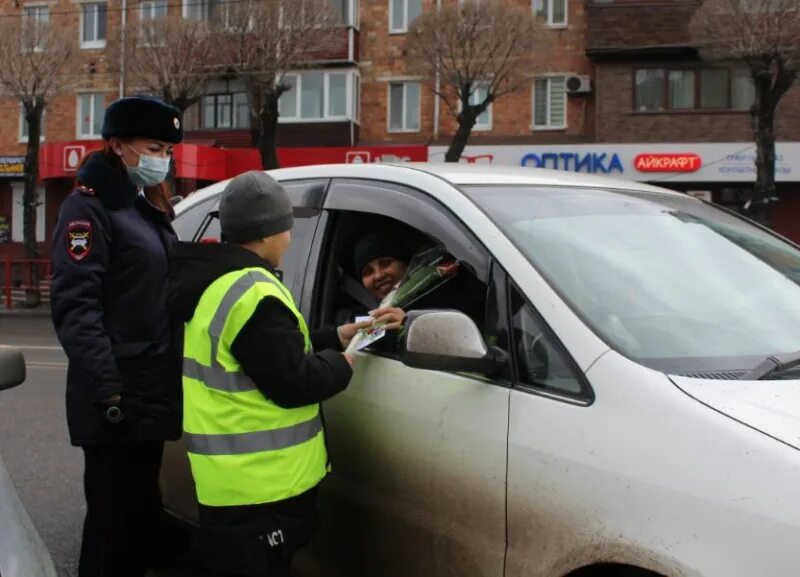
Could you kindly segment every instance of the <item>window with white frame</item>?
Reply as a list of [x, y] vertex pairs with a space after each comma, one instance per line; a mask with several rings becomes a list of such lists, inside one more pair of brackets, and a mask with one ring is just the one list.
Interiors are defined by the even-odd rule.
[[416, 132], [420, 130], [421, 87], [419, 82], [390, 82], [388, 89], [388, 132]]
[[163, 37], [163, 29], [158, 23], [166, 20], [167, 16], [167, 0], [142, 0], [139, 5], [139, 43], [144, 46], [162, 46], [166, 43]]
[[[479, 131], [484, 130], [491, 130], [492, 126], [492, 104], [490, 104], [485, 111], [479, 115], [473, 128], [473, 130]], [[478, 84], [473, 90], [469, 98], [469, 103], [472, 105], [477, 105], [483, 102], [487, 96], [488, 86], [485, 84]]]
[[168, 0], [142, 0], [139, 4], [139, 17], [140, 21], [147, 21], [160, 20], [167, 17], [167, 4]]
[[[25, 113], [24, 106], [20, 105], [19, 126], [19, 142], [28, 142], [29, 133], [27, 120], [25, 117]], [[42, 114], [40, 129], [40, 141], [45, 140], [46, 126], [46, 109]]]
[[534, 79], [533, 102], [533, 127], [537, 129], [562, 129], [566, 127], [566, 109], [567, 97], [565, 89], [565, 76], [553, 76]]
[[106, 44], [107, 22], [107, 2], [90, 2], [81, 5], [81, 48], [86, 48], [90, 49], [99, 48], [104, 48]]
[[44, 49], [43, 42], [43, 33], [49, 22], [49, 10], [48, 6], [36, 5], [38, 6], [25, 6], [23, 12], [23, 48], [28, 50], [32, 49], [38, 51]]
[[78, 120], [77, 135], [79, 139], [96, 138], [100, 138], [105, 108], [105, 97], [103, 93], [86, 93], [78, 95]]
[[357, 75], [346, 71], [307, 71], [309, 72], [285, 74], [282, 83], [289, 88], [281, 96], [279, 102], [279, 121], [286, 122], [325, 120], [342, 120], [355, 118], [356, 106], [354, 98], [357, 94]]
[[229, 14], [229, 0], [183, 0], [183, 16], [187, 19], [211, 21], [222, 23], [227, 25]]
[[548, 26], [555, 27], [563, 27], [567, 26], [568, 10], [568, 0], [533, 0], [533, 3], [536, 16], [543, 18]]
[[358, 0], [329, 0], [331, 6], [337, 18], [338, 23], [350, 26], [357, 27], [358, 17]]
[[389, 0], [389, 28], [391, 33], [405, 33], [410, 25], [422, 12], [422, 0]]

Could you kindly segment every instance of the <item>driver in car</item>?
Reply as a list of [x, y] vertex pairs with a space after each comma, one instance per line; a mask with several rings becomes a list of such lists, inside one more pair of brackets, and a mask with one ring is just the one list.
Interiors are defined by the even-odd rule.
[[406, 317], [405, 309], [411, 306], [416, 309], [455, 309], [465, 313], [481, 326], [485, 301], [485, 287], [469, 274], [461, 274], [460, 265], [446, 250], [443, 246], [426, 242], [414, 250], [403, 240], [410, 235], [401, 230], [385, 230], [369, 232], [356, 242], [353, 251], [353, 268], [363, 287], [376, 302], [381, 304], [372, 310], [365, 306], [340, 311], [339, 316], [342, 322], [368, 315], [373, 319], [373, 325], [391, 331], [379, 348], [396, 348], [397, 331], [402, 328]]

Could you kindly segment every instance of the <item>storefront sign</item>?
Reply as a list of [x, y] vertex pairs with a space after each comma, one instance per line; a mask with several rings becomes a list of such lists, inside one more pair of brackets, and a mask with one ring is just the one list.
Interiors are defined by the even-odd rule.
[[665, 173], [674, 172], [694, 172], [700, 169], [702, 165], [702, 160], [699, 155], [692, 153], [683, 154], [677, 153], [648, 154], [637, 155], [634, 160], [634, 166], [637, 171], [642, 172], [661, 172]]
[[71, 145], [69, 146], [65, 146], [63, 150], [63, 170], [66, 172], [77, 172], [79, 166], [82, 159], [86, 153], [86, 147], [83, 145]]
[[418, 161], [423, 162], [428, 160], [428, 147], [423, 145], [405, 146], [395, 146], [336, 147], [279, 148], [278, 153], [279, 162], [281, 167], [305, 166], [310, 165], [347, 163], [351, 164], [374, 163], [390, 163]]
[[10, 220], [7, 215], [0, 215], [0, 244], [7, 244], [11, 242], [11, 229]]
[[7, 156], [5, 157], [0, 157], [0, 177], [24, 177], [24, 164], [25, 156]]
[[606, 174], [614, 172], [624, 173], [624, 168], [619, 156], [615, 153], [600, 153], [552, 152], [538, 153], [527, 153], [521, 160], [521, 166], [525, 167], [546, 168], [578, 172], [595, 173], [602, 173]]
[[[673, 183], [751, 183], [756, 180], [755, 145], [748, 142], [722, 143], [668, 143], [553, 145], [471, 145], [466, 147], [461, 162], [535, 168], [555, 168], [559, 170], [598, 174], [610, 174], [637, 181]], [[800, 181], [800, 142], [778, 142], [776, 146], [776, 182]], [[430, 161], [442, 162], [447, 148], [442, 146], [429, 147]]]

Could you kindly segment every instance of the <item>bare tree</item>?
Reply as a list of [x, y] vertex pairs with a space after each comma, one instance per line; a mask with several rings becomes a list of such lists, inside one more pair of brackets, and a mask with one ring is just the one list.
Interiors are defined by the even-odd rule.
[[694, 16], [690, 28], [694, 42], [700, 47], [701, 55], [711, 61], [742, 63], [748, 67], [755, 86], [755, 103], [751, 109], [754, 121], [754, 135], [757, 151], [756, 157], [757, 177], [752, 199], [748, 204], [753, 218], [764, 224], [768, 224], [767, 202], [775, 198], [775, 111], [781, 99], [796, 81], [800, 70], [800, 0], [705, 0]]
[[213, 40], [213, 31], [206, 22], [181, 18], [163, 18], [139, 22], [138, 27], [128, 32], [125, 42], [125, 63], [132, 85], [159, 97], [184, 112], [199, 100], [203, 94], [206, 82], [219, 72], [219, 60], [216, 56], [216, 44]]
[[454, 4], [443, 6], [441, 10], [424, 14], [413, 23], [409, 31], [407, 44], [409, 73], [420, 75], [436, 97], [441, 98], [457, 120], [458, 128], [445, 155], [446, 162], [458, 162], [477, 120], [495, 100], [518, 89], [530, 81], [520, 66], [522, 60], [532, 55], [536, 41], [537, 25], [529, 5], [525, 8], [507, 0], [496, 0], [491, 2], [467, 1], [460, 5]]
[[[129, 31], [121, 31], [118, 40], [123, 49], [120, 61], [119, 72], [129, 74], [131, 83], [136, 89], [159, 97], [183, 112], [199, 101], [204, 93], [206, 82], [219, 73], [220, 65], [214, 31], [208, 22], [191, 19], [167, 17], [141, 21]], [[167, 180], [168, 195], [176, 194], [175, 165], [173, 160]]]
[[279, 115], [278, 99], [291, 87], [283, 81], [286, 72], [313, 65], [324, 58], [323, 50], [328, 46], [336, 33], [341, 16], [335, 12], [331, 0], [243, 0], [229, 3], [219, 36], [222, 58], [246, 83], [250, 105], [254, 144], [260, 151], [264, 168], [278, 168], [276, 135]]
[[[52, 98], [67, 87], [71, 82], [70, 66], [77, 48], [74, 34], [56, 21], [21, 16], [22, 22], [12, 18], [3, 18], [0, 24], [0, 63], [0, 90], [20, 103], [27, 126], [28, 139], [24, 164], [23, 229], [25, 256], [29, 258], [38, 258], [39, 254], [36, 238], [36, 208], [40, 204], [38, 196], [39, 156], [43, 112]], [[38, 303], [38, 291], [26, 295], [30, 306]]]

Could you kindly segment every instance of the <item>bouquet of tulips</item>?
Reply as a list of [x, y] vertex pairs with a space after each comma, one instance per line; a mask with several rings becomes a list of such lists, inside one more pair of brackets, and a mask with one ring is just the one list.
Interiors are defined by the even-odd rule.
[[[449, 255], [443, 246], [439, 245], [417, 253], [411, 260], [403, 278], [381, 302], [378, 308], [398, 308], [406, 310], [414, 303], [438, 288], [456, 275], [459, 268], [459, 262]], [[351, 353], [365, 348], [385, 335], [385, 330], [380, 326], [374, 325], [370, 328], [360, 330], [352, 340], [346, 352]]]

